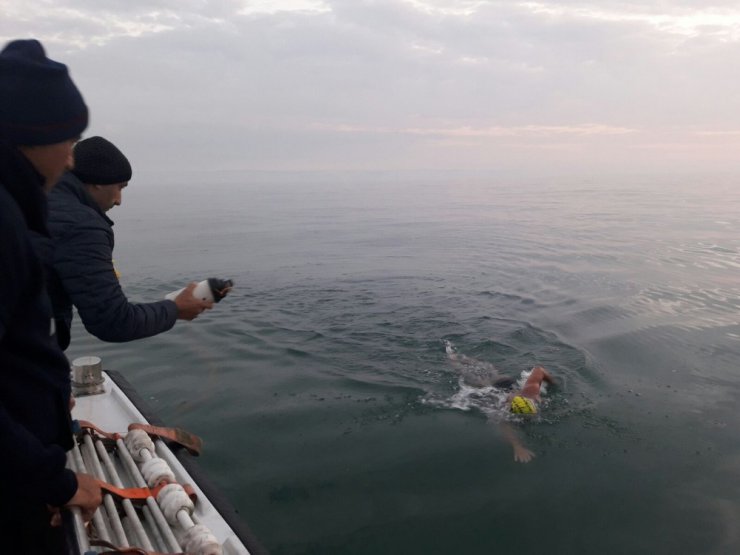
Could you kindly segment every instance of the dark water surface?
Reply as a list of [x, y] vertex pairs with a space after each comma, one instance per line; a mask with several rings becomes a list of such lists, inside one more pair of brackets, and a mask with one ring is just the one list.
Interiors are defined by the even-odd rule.
[[[740, 323], [740, 192], [734, 179], [649, 179], [510, 182], [505, 180], [388, 181], [355, 178], [272, 181], [246, 180], [242, 183], [171, 185], [134, 181], [124, 194], [124, 205], [109, 213], [116, 222], [116, 258], [124, 288], [134, 301], [156, 300], [189, 280], [211, 276], [232, 277], [238, 285], [231, 297], [194, 323], [180, 323], [168, 334], [128, 344], [101, 344], [77, 326], [70, 355], [99, 354], [108, 368], [121, 370], [168, 423], [186, 427], [206, 438], [202, 462], [273, 555], [486, 553], [713, 554], [740, 552]], [[548, 391], [545, 409], [534, 421], [514, 423], [536, 458], [527, 465], [514, 462], [510, 448], [501, 438], [484, 394], [463, 390], [444, 353], [446, 339], [462, 354], [493, 363], [512, 377], [538, 363], [548, 367], [560, 382]]]

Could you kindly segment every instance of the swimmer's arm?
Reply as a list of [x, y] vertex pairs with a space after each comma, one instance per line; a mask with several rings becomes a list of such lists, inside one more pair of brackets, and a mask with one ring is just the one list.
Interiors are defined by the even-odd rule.
[[543, 381], [553, 385], [555, 384], [555, 381], [552, 375], [546, 370], [542, 367], [539, 368], [542, 368], [543, 374]]
[[505, 422], [499, 422], [499, 429], [505, 439], [509, 442], [513, 449], [514, 453], [514, 460], [518, 462], [527, 463], [535, 457], [535, 454], [524, 446], [514, 428]]

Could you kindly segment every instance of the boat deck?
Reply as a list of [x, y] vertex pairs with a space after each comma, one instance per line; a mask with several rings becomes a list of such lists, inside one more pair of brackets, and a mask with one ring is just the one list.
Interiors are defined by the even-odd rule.
[[[156, 439], [151, 457], [163, 459], [174, 474], [176, 483], [191, 486], [196, 496], [192, 515], [180, 510], [169, 525], [157, 501], [153, 497], [136, 501], [121, 499], [108, 493], [104, 494], [104, 502], [85, 531], [78, 513], [75, 517], [75, 527], [81, 555], [90, 550], [90, 540], [101, 539], [119, 547], [134, 547], [162, 553], [182, 553], [188, 545], [188, 555], [258, 555], [266, 552], [236, 515], [235, 511], [200, 473], [191, 456], [181, 449], [174, 451], [162, 440]], [[102, 430], [126, 435], [129, 423], [161, 424], [139, 411], [140, 401], [120, 375], [104, 371], [103, 393], [78, 397], [72, 415], [75, 420], [89, 421]], [[89, 473], [106, 482], [122, 488], [139, 488], [147, 484], [122, 439], [114, 443], [86, 433], [81, 435], [77, 445], [68, 455], [68, 466], [76, 471]], [[210, 532], [211, 543], [197, 548], [198, 541], [190, 539], [188, 534], [195, 532], [193, 525], [205, 526]], [[218, 545], [213, 545], [214, 537]]]

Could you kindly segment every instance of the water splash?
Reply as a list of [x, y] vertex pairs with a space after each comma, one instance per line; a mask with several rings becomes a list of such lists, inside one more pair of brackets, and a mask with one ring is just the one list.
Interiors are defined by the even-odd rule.
[[[492, 382], [501, 377], [493, 364], [459, 354], [450, 340], [444, 340], [445, 350], [449, 360], [460, 374], [458, 381], [458, 390], [448, 397], [433, 393], [429, 393], [422, 398], [421, 403], [438, 408], [466, 411], [478, 411], [489, 417], [494, 417], [498, 419], [520, 419], [512, 414], [507, 401], [512, 390], [522, 389], [532, 370], [523, 370], [510, 387], [498, 387], [494, 385], [478, 385], [480, 380]], [[541, 391], [545, 395], [547, 391], [547, 384], [543, 382]], [[546, 406], [548, 401], [544, 396], [541, 405]], [[488, 372], [488, 375], [481, 375], [480, 372]], [[471, 374], [475, 379], [471, 381]]]

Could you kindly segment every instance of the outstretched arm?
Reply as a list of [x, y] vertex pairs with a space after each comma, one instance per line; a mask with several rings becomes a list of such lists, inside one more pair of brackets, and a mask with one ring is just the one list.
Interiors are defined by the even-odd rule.
[[502, 421], [498, 425], [503, 437], [509, 442], [513, 449], [514, 453], [514, 460], [518, 462], [527, 463], [535, 457], [535, 454], [524, 446], [514, 428], [507, 423]]
[[545, 371], [545, 374], [543, 380], [552, 385], [555, 385], [555, 380], [551, 374], [547, 371]]
[[92, 220], [76, 226], [58, 241], [54, 256], [54, 267], [69, 298], [77, 308], [81, 319], [86, 329], [101, 340], [112, 342], [123, 342], [152, 336], [168, 330], [173, 327], [178, 317], [178, 306], [174, 301], [165, 300], [148, 303], [130, 303], [123, 292], [115, 272], [112, 261], [113, 238], [111, 233], [96, 221]]

